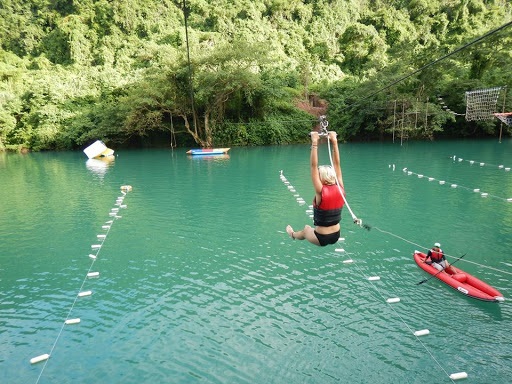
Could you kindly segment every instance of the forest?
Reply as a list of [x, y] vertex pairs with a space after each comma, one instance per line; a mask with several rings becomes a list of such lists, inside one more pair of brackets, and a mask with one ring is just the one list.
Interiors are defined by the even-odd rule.
[[[512, 127], [495, 117], [491, 112], [512, 112], [512, 3], [506, 0], [185, 0], [3, 0], [0, 4], [0, 151], [74, 150], [83, 148], [98, 139], [115, 148], [243, 146], [276, 145], [306, 142], [320, 115], [326, 115], [331, 129], [344, 141], [433, 140], [451, 138], [480, 138], [512, 134]], [[479, 109], [474, 117], [467, 111], [475, 106]], [[490, 107], [483, 118], [478, 112]], [[494, 90], [489, 98], [485, 90]]]

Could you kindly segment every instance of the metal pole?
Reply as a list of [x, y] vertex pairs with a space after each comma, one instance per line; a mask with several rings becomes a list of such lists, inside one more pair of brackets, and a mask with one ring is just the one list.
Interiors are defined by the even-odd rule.
[[190, 94], [192, 113], [193, 117], [194, 131], [197, 135], [196, 115], [195, 110], [194, 95], [192, 77], [192, 72], [190, 58], [189, 38], [188, 35], [188, 10], [186, 4], [186, 0], [183, 0], [183, 8], [185, 28], [186, 39], [187, 57], [188, 66], [189, 82]]

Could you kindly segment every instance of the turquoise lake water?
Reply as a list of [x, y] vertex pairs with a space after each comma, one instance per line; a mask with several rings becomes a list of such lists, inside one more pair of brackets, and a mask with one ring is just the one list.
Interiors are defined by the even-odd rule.
[[[186, 156], [185, 150], [117, 151], [114, 162], [88, 161], [82, 152], [14, 154], [0, 154], [0, 383], [452, 383], [449, 374], [467, 372], [466, 383], [512, 383], [512, 257], [512, 170], [512, 141], [484, 140], [394, 144], [340, 144], [341, 158], [348, 203], [354, 214], [373, 228], [368, 231], [354, 224], [347, 208], [342, 212], [342, 242], [323, 248], [291, 239], [284, 233], [287, 223], [298, 229], [312, 221], [307, 211], [313, 195], [308, 169], [309, 145], [231, 149], [228, 157], [199, 158]], [[428, 276], [412, 261], [413, 251], [427, 249], [439, 241], [451, 263], [464, 254], [457, 266], [495, 286], [507, 298], [504, 303], [488, 303], [466, 297], [435, 279], [416, 285]], [[320, 163], [329, 163], [326, 143], [319, 146]], [[32, 365], [29, 359], [50, 353], [50, 359]], [[429, 328], [430, 334], [416, 338], [413, 332]], [[121, 191], [122, 184], [134, 187], [124, 195]], [[79, 324], [63, 324], [68, 319], [81, 319]], [[88, 272], [99, 272], [99, 277], [87, 278]], [[398, 303], [387, 303], [387, 298], [400, 298]]]

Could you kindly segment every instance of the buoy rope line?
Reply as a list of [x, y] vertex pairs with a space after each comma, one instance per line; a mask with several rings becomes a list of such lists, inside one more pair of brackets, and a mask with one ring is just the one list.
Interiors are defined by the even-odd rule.
[[473, 160], [468, 160], [458, 157], [454, 154], [453, 157], [449, 157], [455, 161], [462, 162], [464, 161], [470, 164], [470, 165], [477, 164], [481, 167], [488, 166], [509, 172], [512, 169], [509, 167], [505, 167], [504, 165], [500, 165], [490, 164]]
[[[397, 235], [393, 233], [382, 229], [376, 226], [371, 227], [380, 232], [397, 238], [403, 241], [413, 245], [419, 249], [424, 249], [422, 250], [428, 251], [431, 247], [426, 247], [413, 242], [407, 239]], [[480, 267], [485, 268], [499, 272], [505, 274], [512, 275], [512, 272], [507, 271], [498, 269], [487, 265], [478, 263], [470, 260], [465, 259], [461, 261], [476, 265]], [[461, 257], [453, 255], [443, 254], [447, 257], [455, 259], [459, 259]]]
[[[381, 279], [377, 276], [367, 277], [359, 267], [352, 259], [348, 258], [344, 249], [339, 248], [334, 251], [343, 253], [346, 259], [343, 263], [350, 263], [356, 265], [356, 269], [363, 279], [367, 280], [380, 297], [386, 300], [388, 306], [422, 346], [431, 358], [440, 368], [453, 383], [455, 379], [466, 378], [467, 374], [464, 372], [450, 374], [442, 367], [440, 363], [430, 351], [426, 345], [418, 337], [429, 334], [429, 330], [425, 330], [413, 331], [398, 312], [393, 308], [391, 304], [399, 302], [400, 298], [391, 298], [385, 299], [385, 298], [373, 281]], [[305, 200], [297, 192], [295, 188], [284, 175], [282, 169], [280, 172], [280, 180], [286, 185], [288, 190], [292, 193], [294, 193], [297, 203], [301, 206], [306, 204]], [[313, 218], [313, 206], [310, 204], [306, 210], [306, 214], [311, 218]], [[385, 233], [390, 233], [377, 228], [376, 229]], [[418, 245], [406, 240], [406, 241], [419, 247]], [[344, 237], [339, 239], [343, 241]]]
[[[482, 191], [478, 188], [471, 188], [442, 180], [437, 180], [440, 185], [449, 184], [451, 188], [461, 188], [472, 192], [479, 193], [483, 198], [490, 197], [507, 202], [512, 202], [512, 198], [506, 198], [490, 194]], [[407, 168], [403, 168], [403, 173], [410, 175], [415, 175], [419, 178], [426, 178], [430, 181], [436, 181], [435, 177], [431, 177], [421, 174], [419, 174], [410, 170]]]
[[44, 365], [42, 367], [36, 382], [37, 384], [39, 382], [44, 372], [50, 358], [54, 351], [66, 325], [68, 325], [80, 323], [80, 318], [69, 318], [79, 298], [92, 295], [92, 291], [83, 291], [86, 281], [91, 278], [99, 276], [99, 272], [92, 272], [92, 269], [97, 258], [114, 222], [114, 219], [118, 219], [123, 216], [119, 216], [119, 210], [128, 207], [123, 202], [127, 192], [132, 190], [132, 186], [121, 186], [121, 190], [122, 196], [118, 197], [115, 204], [116, 207], [111, 209], [109, 216], [113, 218], [107, 221], [106, 221], [102, 228], [105, 232], [101, 234], [97, 235], [98, 243], [91, 245], [92, 251], [93, 252], [88, 255], [91, 260], [91, 264], [85, 276], [65, 318], [53, 344], [48, 353], [37, 356], [29, 360], [32, 365], [44, 361]]

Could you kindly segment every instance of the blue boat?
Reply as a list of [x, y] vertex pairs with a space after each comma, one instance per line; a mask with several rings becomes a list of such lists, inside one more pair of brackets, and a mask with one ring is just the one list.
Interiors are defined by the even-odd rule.
[[220, 155], [227, 154], [230, 148], [204, 148], [200, 149], [192, 149], [186, 152], [187, 154], [192, 155]]

